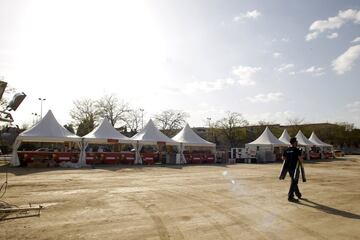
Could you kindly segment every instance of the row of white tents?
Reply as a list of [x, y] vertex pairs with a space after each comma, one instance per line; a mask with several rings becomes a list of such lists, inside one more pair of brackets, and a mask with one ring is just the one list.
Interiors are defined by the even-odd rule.
[[82, 137], [73, 134], [58, 123], [51, 110], [46, 114], [36, 125], [18, 135], [13, 146], [13, 155], [11, 163], [14, 166], [19, 166], [20, 163], [17, 151], [23, 142], [42, 142], [53, 143], [70, 142], [75, 143], [80, 150], [78, 165], [81, 166], [86, 166], [86, 154], [85, 150], [89, 144], [105, 144], [113, 142], [132, 145], [135, 150], [135, 164], [141, 164], [142, 162], [140, 152], [143, 146], [148, 145], [156, 145], [160, 143], [177, 147], [179, 154], [179, 159], [176, 163], [187, 163], [183, 153], [186, 147], [205, 147], [210, 149], [215, 154], [216, 145], [203, 139], [192, 130], [188, 124], [175, 136], [171, 139], [158, 130], [151, 119], [142, 130], [131, 138], [126, 137], [115, 129], [105, 117], [99, 125], [88, 134]]
[[[266, 127], [263, 133], [255, 140], [245, 145], [247, 147], [251, 149], [256, 149], [261, 152], [269, 151], [273, 152], [275, 147], [286, 147], [290, 146], [290, 137], [286, 129], [283, 132], [279, 139], [275, 137], [268, 127]], [[295, 136], [298, 142], [298, 146], [305, 148], [307, 160], [310, 158], [309, 153], [311, 148], [315, 146], [322, 150], [327, 149], [332, 149], [329, 151], [333, 151], [333, 146], [329, 144], [325, 143], [318, 138], [314, 131], [308, 139], [303, 133], [300, 129]]]

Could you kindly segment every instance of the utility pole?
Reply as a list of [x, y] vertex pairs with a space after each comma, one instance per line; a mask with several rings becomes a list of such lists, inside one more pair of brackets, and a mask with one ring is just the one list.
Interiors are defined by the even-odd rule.
[[208, 123], [208, 132], [207, 130], [208, 134], [207, 133], [208, 136], [209, 141], [210, 139], [210, 133], [211, 121], [211, 117], [207, 117]]
[[44, 98], [39, 98], [37, 99], [41, 101], [41, 109], [40, 114], [40, 118], [41, 120], [43, 116], [42, 113], [43, 105], [43, 101], [47, 100]]

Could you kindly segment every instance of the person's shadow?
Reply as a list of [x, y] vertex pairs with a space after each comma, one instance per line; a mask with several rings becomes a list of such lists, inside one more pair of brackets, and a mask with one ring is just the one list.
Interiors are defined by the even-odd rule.
[[326, 213], [344, 217], [354, 219], [360, 220], [360, 215], [345, 211], [337, 209], [327, 206], [320, 204], [305, 198], [301, 198], [301, 201], [298, 202], [298, 204], [316, 209], [322, 211]]

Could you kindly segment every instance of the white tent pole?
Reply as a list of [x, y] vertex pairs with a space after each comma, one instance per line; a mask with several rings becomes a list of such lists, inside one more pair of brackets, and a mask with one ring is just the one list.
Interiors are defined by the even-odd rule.
[[81, 167], [86, 166], [87, 166], [86, 159], [86, 149], [88, 145], [88, 142], [85, 142], [85, 140], [83, 137], [81, 140], [81, 149], [79, 162]]
[[135, 164], [142, 164], [142, 161], [140, 153], [141, 148], [140, 145], [139, 141], [136, 141], [135, 154], [136, 155], [135, 158]]
[[307, 146], [305, 147], [306, 151], [306, 159], [309, 160], [310, 160], [310, 152], [309, 154], [310, 150], [309, 152], [309, 147]]
[[12, 157], [11, 161], [11, 165], [14, 166], [18, 166], [20, 165], [20, 161], [19, 160], [17, 151], [21, 144], [21, 140], [16, 140], [13, 145]]

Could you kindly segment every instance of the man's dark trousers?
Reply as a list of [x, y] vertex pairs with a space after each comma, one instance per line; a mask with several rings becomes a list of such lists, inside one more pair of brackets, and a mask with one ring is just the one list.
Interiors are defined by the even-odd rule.
[[[289, 174], [291, 178], [291, 183], [288, 195], [288, 198], [294, 198], [294, 192], [298, 197], [300, 194], [300, 192], [298, 186], [298, 178], [295, 176], [299, 176], [299, 169], [297, 168], [295, 169], [289, 169]], [[297, 174], [294, 173], [298, 172], [297, 173]]]

